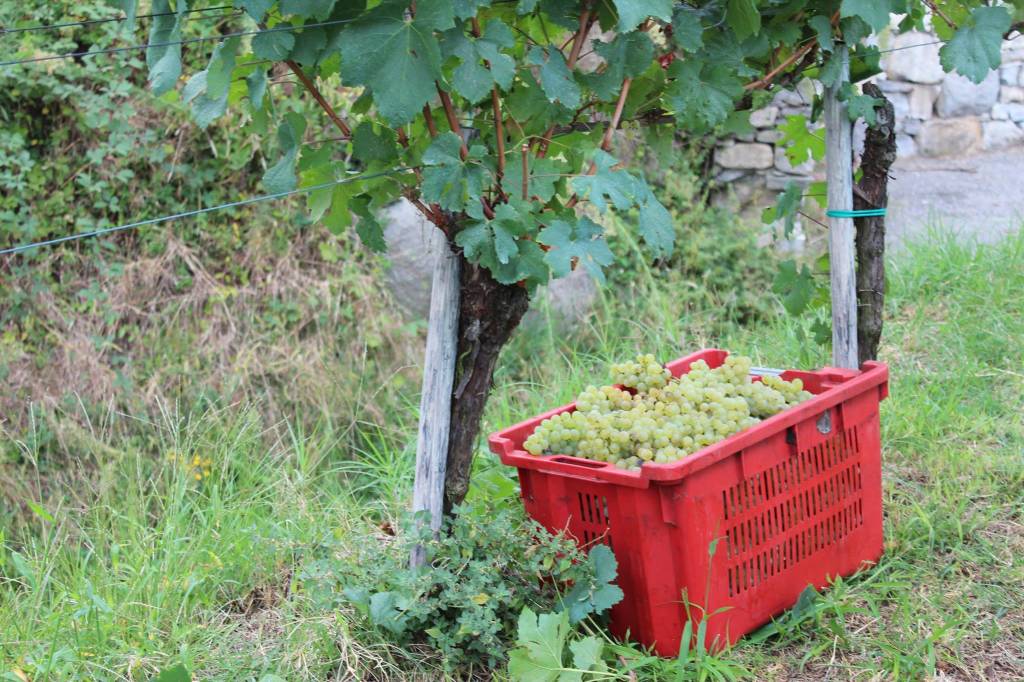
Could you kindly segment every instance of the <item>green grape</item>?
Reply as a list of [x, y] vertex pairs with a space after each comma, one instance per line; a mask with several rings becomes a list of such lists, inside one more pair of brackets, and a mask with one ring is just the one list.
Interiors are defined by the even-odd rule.
[[566, 454], [610, 463], [625, 470], [637, 470], [645, 463], [671, 463], [726, 438], [811, 397], [798, 378], [788, 382], [777, 376], [766, 376], [755, 382], [750, 375], [751, 359], [740, 356], [728, 356], [721, 366], [712, 369], [702, 360], [693, 363], [688, 373], [675, 378], [649, 354], [639, 356], [633, 361], [611, 365], [611, 375], [616, 383], [634, 389], [635, 393], [612, 386], [588, 386], [577, 398], [575, 411], [558, 414], [542, 421], [522, 446], [532, 455]]

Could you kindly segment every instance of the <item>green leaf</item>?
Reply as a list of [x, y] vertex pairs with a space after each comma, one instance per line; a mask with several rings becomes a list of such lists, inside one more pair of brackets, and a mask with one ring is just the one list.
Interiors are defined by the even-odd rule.
[[[545, 203], [551, 200], [555, 194], [557, 184], [561, 181], [566, 169], [565, 164], [558, 160], [545, 157], [541, 159], [531, 159], [529, 166], [528, 192], [530, 197], [536, 197]], [[512, 197], [522, 197], [522, 164], [517, 162], [508, 164], [501, 182], [504, 192]]]
[[137, 7], [137, 0], [117, 0], [117, 4], [125, 14], [124, 24], [128, 27], [128, 33], [134, 33], [134, 24], [136, 19]]
[[802, 265], [799, 270], [795, 261], [787, 260], [779, 263], [779, 269], [773, 281], [773, 291], [781, 296], [784, 307], [790, 315], [798, 316], [805, 310], [812, 299], [815, 287], [813, 277], [807, 265]]
[[454, 0], [452, 4], [456, 18], [465, 20], [476, 16], [481, 8], [489, 7], [491, 4], [491, 0]]
[[148, 43], [153, 46], [146, 49], [146, 61], [149, 71], [149, 84], [155, 96], [159, 96], [174, 88], [181, 74], [181, 44], [168, 44], [181, 41], [181, 21], [187, 8], [187, 3], [183, 0], [177, 3], [176, 11], [171, 8], [169, 0], [153, 0], [151, 8], [154, 15], [152, 19]]
[[607, 66], [604, 71], [598, 74], [589, 74], [585, 77], [587, 83], [601, 99], [609, 100], [615, 97], [622, 86], [624, 78], [633, 78], [644, 72], [652, 63], [654, 52], [654, 45], [645, 32], [619, 33], [612, 42], [606, 43], [598, 41], [594, 43], [594, 49], [605, 61]]
[[295, 33], [295, 44], [288, 57], [298, 63], [307, 66], [313, 66], [318, 62], [327, 44], [327, 37], [325, 29], [321, 27], [315, 27]]
[[295, 44], [295, 34], [289, 30], [283, 30], [289, 24], [279, 24], [274, 28], [279, 30], [262, 31], [253, 37], [251, 45], [252, 52], [257, 58], [275, 61], [280, 61], [288, 58]]
[[408, 605], [408, 599], [402, 595], [394, 592], [381, 592], [371, 595], [369, 606], [369, 615], [374, 624], [400, 636], [405, 630], [405, 619], [404, 612]]
[[184, 665], [179, 664], [169, 668], [162, 670], [158, 675], [153, 678], [151, 682], [189, 682], [193, 679], [191, 674]]
[[675, 230], [670, 213], [642, 180], [638, 180], [639, 230], [641, 236], [655, 258], [667, 257], [673, 252], [675, 238]]
[[807, 118], [803, 115], [790, 115], [786, 117], [786, 122], [779, 126], [779, 130], [783, 135], [777, 144], [784, 147], [786, 151], [787, 158], [793, 166], [797, 166], [812, 158], [818, 160], [824, 158], [825, 148], [824, 131], [823, 127], [812, 130], [807, 127]]
[[[359, 182], [345, 182], [337, 185], [330, 190], [331, 196], [330, 207], [323, 219], [324, 224], [332, 234], [339, 235], [352, 224], [352, 212], [349, 206], [350, 201], [359, 191]], [[367, 596], [367, 609], [368, 605], [368, 594]]]
[[619, 16], [618, 31], [622, 33], [633, 31], [640, 23], [649, 17], [653, 17], [669, 23], [672, 19], [672, 12], [673, 4], [672, 0], [613, 0]]
[[840, 17], [858, 17], [867, 23], [876, 32], [885, 29], [889, 24], [889, 18], [892, 7], [891, 0], [842, 0], [840, 7]]
[[589, 636], [570, 643], [569, 648], [573, 655], [573, 664], [576, 669], [586, 671], [603, 672], [607, 670], [607, 666], [601, 658], [603, 647], [603, 642], [598, 638], [594, 636]]
[[258, 110], [262, 109], [268, 81], [267, 77], [267, 73], [265, 69], [257, 67], [258, 68], [246, 77], [246, 81], [250, 103], [253, 110]]
[[532, 46], [528, 55], [530, 63], [540, 67], [540, 86], [550, 102], [558, 102], [571, 109], [577, 108], [580, 104], [582, 95], [580, 87], [575, 81], [562, 53], [556, 49], [549, 49], [538, 46]]
[[243, 9], [249, 14], [251, 18], [258, 22], [263, 20], [267, 12], [274, 5], [274, 0], [235, 0], [234, 5]]
[[267, 169], [263, 177], [263, 182], [268, 192], [272, 194], [287, 192], [295, 189], [297, 185], [297, 179], [295, 171], [295, 165], [298, 158], [301, 140], [305, 129], [305, 120], [298, 113], [289, 113], [278, 129], [278, 138], [282, 156], [279, 161]]
[[848, 110], [848, 117], [853, 121], [863, 118], [868, 126], [873, 126], [876, 121], [876, 108], [882, 104], [882, 100], [873, 97], [869, 95], [856, 93], [851, 86], [846, 98]]
[[394, 131], [382, 126], [378, 128], [369, 121], [363, 121], [353, 130], [352, 149], [353, 157], [366, 165], [376, 162], [390, 164], [398, 159], [397, 137]]
[[182, 92], [183, 101], [191, 104], [193, 117], [200, 128], [204, 129], [226, 112], [232, 75], [235, 67], [236, 52], [240, 43], [240, 37], [235, 36], [217, 44], [214, 49], [207, 69], [192, 75]]
[[[453, 72], [452, 87], [462, 96], [471, 102], [477, 102], [489, 95], [494, 84], [504, 91], [509, 88], [515, 75], [515, 60], [501, 50], [514, 47], [515, 41], [512, 33], [508, 26], [499, 20], [495, 19], [488, 22], [481, 37], [475, 38], [466, 35], [460, 27], [446, 33], [442, 45], [446, 56], [455, 56], [460, 60], [460, 64]], [[489, 63], [489, 67], [484, 65], [485, 61]]]
[[241, 38], [236, 36], [217, 44], [212, 53], [210, 62], [207, 68], [207, 84], [206, 95], [212, 99], [219, 99], [226, 96], [231, 82], [231, 78], [235, 65], [236, 54]]
[[572, 262], [575, 258], [602, 286], [605, 282], [603, 267], [611, 264], [615, 260], [603, 236], [603, 228], [586, 217], [582, 217], [574, 224], [561, 219], [553, 221], [538, 235], [537, 241], [552, 248], [545, 255], [545, 259], [555, 276], [566, 276], [572, 271]]
[[742, 83], [731, 69], [724, 65], [705, 64], [695, 59], [675, 60], [669, 69], [668, 76], [673, 79], [666, 88], [664, 96], [667, 104], [681, 123], [696, 130], [709, 129], [725, 121], [733, 110], [734, 102], [743, 92]]
[[784, 220], [784, 234], [787, 239], [792, 235], [796, 215], [802, 200], [802, 187], [794, 181], [789, 181], [785, 189], [778, 197], [776, 205], [768, 208], [762, 214], [762, 221], [766, 224], [772, 224], [779, 220]]
[[689, 52], [695, 52], [703, 46], [703, 33], [704, 29], [699, 10], [680, 3], [675, 10], [672, 21], [673, 40], [678, 47]]
[[756, 0], [727, 0], [726, 9], [726, 21], [735, 33], [737, 38], [741, 40], [758, 33], [761, 27], [761, 15], [757, 7]]
[[[356, 231], [360, 238], [367, 247], [376, 252], [381, 253], [385, 252], [387, 248], [383, 235], [383, 227], [371, 206], [371, 198], [367, 195], [361, 195], [348, 200], [348, 208], [360, 218], [356, 225]], [[399, 622], [396, 614], [382, 616], [387, 624], [378, 622], [378, 616], [374, 616], [374, 602], [371, 597], [370, 610], [371, 616], [375, 622], [399, 634], [404, 628], [404, 621]], [[395, 595], [393, 604], [406, 604], [405, 598]], [[391, 609], [392, 601], [386, 601], [387, 606]], [[403, 610], [407, 606], [400, 606]]]
[[573, 188], [581, 198], [590, 200], [602, 214], [608, 209], [607, 198], [619, 211], [632, 207], [635, 203], [636, 180], [626, 171], [613, 169], [619, 162], [605, 151], [598, 149], [594, 155], [595, 172], [590, 175], [579, 175], [572, 179]]
[[423, 162], [426, 166], [423, 170], [422, 197], [429, 203], [439, 203], [444, 210], [456, 212], [464, 210], [469, 202], [476, 203], [483, 190], [483, 169], [471, 160], [464, 162], [460, 157], [461, 138], [456, 134], [449, 131], [436, 137], [423, 155]]
[[321, 21], [327, 19], [331, 12], [335, 4], [335, 0], [281, 0], [280, 5], [280, 9], [283, 14], [292, 14], [304, 17], [313, 17]]
[[808, 20], [808, 24], [815, 32], [819, 44], [822, 50], [826, 52], [832, 52], [835, 46], [832, 26], [829, 17], [822, 15], [817, 15]]
[[569, 625], [567, 613], [536, 615], [526, 606], [518, 619], [517, 646], [509, 654], [508, 672], [512, 679], [528, 682], [552, 682], [557, 679], [563, 668], [562, 655], [569, 633]]
[[341, 43], [341, 78], [348, 86], [361, 85], [370, 88], [375, 103], [381, 115], [392, 125], [399, 125], [409, 122], [419, 113], [423, 106], [436, 96], [435, 81], [442, 77], [440, 49], [427, 16], [421, 17], [418, 11], [415, 21], [405, 22], [404, 6], [391, 3], [382, 3], [361, 20], [350, 25], [343, 31]]
[[1011, 21], [1010, 14], [1004, 6], [994, 7], [977, 7], [971, 13], [970, 23], [962, 26], [956, 31], [951, 40], [940, 48], [940, 62], [946, 71], [956, 71], [976, 83], [981, 83], [986, 77], [989, 71], [998, 67], [1001, 61], [1002, 36], [1009, 29]]

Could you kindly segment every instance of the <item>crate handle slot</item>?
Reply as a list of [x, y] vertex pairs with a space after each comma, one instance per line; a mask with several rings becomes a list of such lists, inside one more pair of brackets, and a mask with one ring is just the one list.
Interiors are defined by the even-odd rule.
[[816, 424], [817, 430], [822, 434], [829, 434], [832, 430], [832, 426], [831, 409], [828, 409], [817, 419]]
[[574, 458], [558, 456], [551, 458], [551, 461], [587, 468], [596, 469], [604, 469], [608, 464], [582, 460]]

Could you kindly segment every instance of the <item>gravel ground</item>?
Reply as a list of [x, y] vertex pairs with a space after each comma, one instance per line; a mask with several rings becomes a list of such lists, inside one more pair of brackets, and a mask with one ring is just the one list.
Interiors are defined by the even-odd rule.
[[1024, 146], [1011, 149], [986, 153], [963, 158], [946, 158], [936, 159], [914, 157], [897, 161], [892, 170], [887, 234], [889, 243], [897, 245], [906, 238], [926, 231], [932, 226], [949, 230], [987, 242], [994, 242], [1009, 232], [1020, 229], [1024, 221]]

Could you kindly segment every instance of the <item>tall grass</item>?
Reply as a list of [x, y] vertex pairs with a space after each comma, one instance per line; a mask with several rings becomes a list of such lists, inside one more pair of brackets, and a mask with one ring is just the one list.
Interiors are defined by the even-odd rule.
[[[427, 651], [396, 651], [348, 610], [314, 608], [297, 574], [325, 550], [344, 556], [347, 548], [388, 545], [390, 529], [409, 498], [414, 432], [393, 425], [413, 423], [414, 406], [395, 403], [376, 425], [320, 422], [311, 426], [268, 423], [259, 408], [234, 405], [164, 410], [159, 420], [142, 423], [113, 412], [75, 441], [75, 456], [59, 471], [42, 462], [30, 438], [18, 441], [19, 460], [0, 467], [3, 507], [0, 513], [0, 671], [15, 679], [145, 679], [177, 661], [207, 679], [417, 678], [438, 679], [440, 662]], [[934, 235], [902, 252], [892, 266], [882, 358], [892, 365], [891, 397], [882, 405], [887, 553], [875, 570], [837, 584], [810, 605], [726, 654], [761, 679], [921, 679], [943, 675], [960, 679], [1020, 679], [1024, 672], [1024, 350], [1024, 235], [995, 246], [972, 246]], [[640, 298], [603, 291], [598, 309], [584, 328], [571, 335], [522, 332], [502, 357], [484, 428], [495, 429], [570, 399], [587, 384], [604, 381], [606, 362], [647, 350], [667, 359], [710, 344], [753, 356], [763, 366], [794, 366], [810, 353], [814, 364], [827, 364], [826, 350], [799, 348], [793, 321], [780, 316], [748, 328], [695, 332], [691, 313], [674, 294], [650, 280]], [[483, 451], [476, 462], [478, 480], [508, 492], [509, 472]], [[643, 674], [656, 678], [668, 669], [648, 666]], [[367, 386], [359, 399], [370, 400], [374, 387]]]

